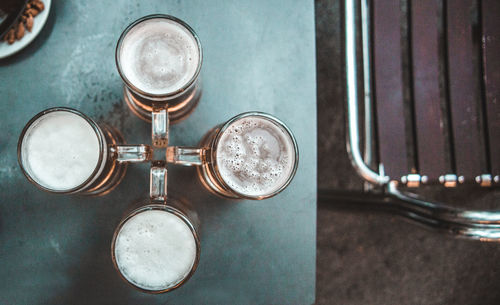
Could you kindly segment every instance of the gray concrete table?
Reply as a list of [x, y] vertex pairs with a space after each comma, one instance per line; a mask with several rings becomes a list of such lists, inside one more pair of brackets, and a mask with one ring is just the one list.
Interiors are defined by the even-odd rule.
[[[147, 1], [70, 1], [54, 0], [47, 24], [38, 38], [19, 54], [0, 62], [0, 234], [0, 304], [212, 304], [231, 304], [310, 303], [314, 302], [316, 227], [316, 107], [314, 13], [313, 1]], [[195, 145], [208, 129], [241, 112], [253, 110], [268, 112], [284, 120], [296, 134], [300, 150], [300, 161], [296, 177], [285, 191], [274, 198], [258, 202], [222, 200], [203, 190], [192, 168], [169, 167], [169, 191], [190, 200], [199, 212], [202, 223], [202, 256], [197, 272], [183, 287], [171, 293], [160, 295], [143, 294], [127, 286], [114, 271], [110, 257], [110, 242], [114, 228], [129, 205], [147, 197], [149, 164], [131, 165], [123, 182], [111, 194], [102, 197], [62, 196], [44, 193], [27, 182], [17, 165], [16, 148], [18, 137], [24, 125], [33, 115], [46, 108], [56, 106], [72, 107], [120, 129], [129, 143], [150, 143], [150, 126], [130, 113], [121, 98], [121, 85], [114, 63], [114, 47], [121, 32], [128, 23], [150, 13], [168, 13], [185, 20], [198, 32], [204, 48], [203, 84], [204, 92], [201, 103], [191, 116], [171, 129], [172, 145]]]

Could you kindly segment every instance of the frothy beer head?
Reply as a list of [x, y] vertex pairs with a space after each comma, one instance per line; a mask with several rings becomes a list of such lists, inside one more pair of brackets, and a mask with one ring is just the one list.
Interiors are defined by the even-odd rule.
[[294, 141], [291, 135], [281, 123], [267, 116], [251, 115], [234, 120], [221, 135], [216, 148], [216, 161], [221, 177], [228, 186], [240, 194], [251, 197], [269, 196], [281, 190], [290, 180], [294, 176], [296, 159], [296, 150]]
[[193, 233], [185, 221], [175, 214], [162, 210], [146, 210], [131, 217], [122, 226], [116, 236], [114, 248], [114, 253], [116, 265], [123, 276], [134, 285], [147, 291], [159, 291], [168, 289], [183, 281], [193, 268], [196, 259], [197, 247]]
[[157, 95], [164, 95], [172, 93], [185, 87], [196, 75], [201, 58], [197, 40], [190, 30], [180, 23], [164, 17], [155, 17], [141, 21], [133, 26], [125, 35], [117, 52], [119, 66], [124, 76], [131, 85], [148, 94]]
[[26, 173], [38, 184], [48, 189], [56, 191], [66, 191], [80, 186], [90, 178], [98, 166], [101, 152], [99, 139], [97, 133], [88, 121], [78, 114], [69, 111], [60, 110], [50, 112], [41, 116], [30, 124], [22, 140], [20, 153], [21, 161]]

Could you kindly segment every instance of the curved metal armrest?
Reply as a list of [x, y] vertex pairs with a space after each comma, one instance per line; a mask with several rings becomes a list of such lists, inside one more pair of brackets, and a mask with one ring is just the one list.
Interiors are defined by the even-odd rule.
[[[361, 155], [359, 129], [357, 85], [356, 39], [355, 4], [356, 0], [346, 0], [345, 9], [345, 26], [346, 36], [345, 34], [346, 56], [347, 99], [348, 107], [347, 111], [348, 121], [348, 134], [347, 149], [352, 163], [359, 175], [369, 182], [378, 185], [384, 185], [389, 182], [389, 177], [374, 171], [365, 163]], [[363, 45], [368, 48], [367, 44]]]
[[[394, 182], [390, 182], [387, 188], [389, 195], [394, 201], [395, 204], [408, 213], [407, 217], [420, 222], [420, 217], [430, 220], [437, 225], [446, 228], [449, 233], [462, 237], [486, 241], [500, 241], [500, 211], [471, 210], [467, 210], [454, 207], [441, 203], [421, 200], [414, 195], [404, 193], [397, 189], [397, 184]], [[415, 212], [415, 215], [410, 214]]]
[[485, 212], [481, 211], [462, 210], [448, 207], [439, 203], [435, 203], [419, 200], [410, 195], [403, 194], [399, 192], [395, 194], [347, 192], [343, 192], [328, 190], [318, 190], [318, 205], [326, 204], [331, 207], [366, 212], [381, 212], [401, 216], [425, 227], [453, 235], [457, 237], [485, 241], [500, 241], [500, 225], [499, 221], [500, 211]]

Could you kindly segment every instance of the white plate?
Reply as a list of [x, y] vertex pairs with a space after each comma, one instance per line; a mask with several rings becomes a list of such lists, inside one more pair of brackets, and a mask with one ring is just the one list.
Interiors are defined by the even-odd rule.
[[31, 42], [35, 39], [35, 38], [40, 32], [47, 21], [51, 5], [51, 0], [43, 0], [44, 6], [45, 6], [44, 10], [35, 17], [34, 18], [34, 24], [31, 32], [25, 30], [25, 34], [21, 40], [17, 41], [11, 45], [4, 41], [0, 41], [0, 59], [4, 58], [13, 54], [19, 51], [25, 47]]

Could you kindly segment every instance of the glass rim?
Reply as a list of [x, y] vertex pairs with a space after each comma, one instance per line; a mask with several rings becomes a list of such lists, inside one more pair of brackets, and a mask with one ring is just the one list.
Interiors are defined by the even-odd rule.
[[[81, 112], [75, 109], [67, 107], [53, 107], [44, 110], [32, 117], [24, 127], [18, 139], [17, 152], [18, 163], [24, 176], [33, 184], [40, 189], [51, 193], [66, 194], [74, 193], [83, 189], [92, 182], [103, 165], [105, 148], [105, 141], [104, 136], [100, 128], [95, 121]], [[23, 151], [22, 149], [26, 134], [35, 123], [44, 116], [56, 112], [67, 112], [78, 115], [86, 121], [93, 129], [97, 137], [99, 144], [99, 158], [95, 168], [89, 177], [81, 184], [70, 189], [57, 190], [46, 187], [34, 179], [30, 174], [24, 164], [23, 159]]]
[[[212, 162], [215, 175], [218, 181], [226, 188], [241, 198], [247, 199], [258, 200], [266, 199], [275, 196], [284, 190], [292, 181], [297, 171], [299, 160], [299, 151], [297, 142], [295, 137], [291, 130], [284, 122], [272, 115], [267, 113], [256, 111], [251, 111], [238, 114], [223, 124], [217, 131], [212, 146], [212, 159], [216, 162]], [[267, 194], [255, 196], [250, 195], [239, 192], [227, 184], [222, 177], [220, 173], [217, 156], [217, 149], [221, 136], [231, 124], [240, 119], [244, 118], [254, 116], [268, 120], [282, 128], [288, 135], [293, 143], [294, 155], [294, 164], [290, 173], [287, 179], [279, 188], [272, 192]]]
[[[168, 204], [171, 199], [169, 198], [165, 204], [151, 202], [134, 210], [120, 220], [120, 222], [114, 231], [111, 243], [111, 256], [113, 264], [119, 275], [126, 283], [138, 290], [146, 293], [155, 294], [165, 293], [177, 289], [190, 279], [197, 269], [199, 263], [201, 250], [201, 245], [197, 229], [186, 214], [180, 210]], [[196, 250], [195, 258], [191, 269], [184, 278], [174, 285], [161, 290], [151, 290], [145, 289], [133, 283], [126, 278], [118, 266], [115, 253], [115, 246], [117, 237], [122, 228], [129, 219], [143, 212], [150, 211], [153, 210], [160, 210], [174, 215], [180, 218], [188, 227], [191, 231], [195, 240]]]
[[[203, 52], [201, 42], [197, 34], [187, 23], [180, 19], [167, 14], [152, 14], [150, 15], [144, 16], [134, 21], [127, 26], [121, 34], [117, 43], [115, 50], [115, 62], [119, 75], [127, 87], [135, 93], [144, 98], [159, 99], [174, 98], [190, 88], [196, 81], [198, 79], [203, 61]], [[187, 30], [194, 38], [198, 47], [199, 57], [198, 64], [195, 73], [188, 82], [187, 82], [180, 88], [175, 91], [166, 93], [156, 94], [149, 93], [142, 90], [133, 85], [128, 79], [123, 72], [120, 60], [120, 51], [123, 41], [131, 29], [143, 22], [151, 19], [167, 19], [176, 22]]]

